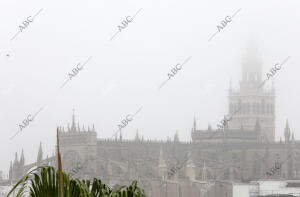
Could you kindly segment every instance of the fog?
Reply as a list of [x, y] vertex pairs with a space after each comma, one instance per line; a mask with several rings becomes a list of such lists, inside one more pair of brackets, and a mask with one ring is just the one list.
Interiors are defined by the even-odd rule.
[[[170, 138], [178, 131], [180, 141], [191, 141], [191, 130], [194, 117], [196, 118], [198, 129], [206, 129], [209, 123], [215, 129], [217, 124], [228, 111], [228, 92], [230, 80], [234, 89], [238, 89], [241, 78], [242, 61], [247, 55], [247, 48], [256, 48], [263, 61], [262, 77], [277, 63], [290, 56], [290, 58], [281, 69], [263, 88], [270, 88], [273, 80], [276, 91], [276, 141], [282, 137], [287, 118], [297, 141], [300, 137], [299, 117], [300, 97], [299, 91], [300, 73], [298, 54], [300, 50], [299, 40], [300, 28], [297, 27], [300, 17], [298, 0], [278, 1], [280, 0], [264, 1], [259, 0], [237, 1], [157, 0], [147, 1], [143, 0], [103, 1], [88, 0], [84, 1], [57, 1], [32, 1], [1, 0], [0, 5], [0, 21], [1, 25], [0, 38], [0, 109], [1, 129], [0, 148], [1, 152], [0, 169], [7, 174], [10, 162], [17, 151], [19, 157], [23, 148], [26, 164], [36, 161], [39, 144], [42, 141], [44, 156], [51, 156], [55, 149], [57, 125], [66, 127], [71, 121], [74, 108], [76, 121], [85, 127], [94, 125], [99, 138], [111, 138], [116, 132], [121, 121], [141, 109], [122, 131], [123, 139], [133, 139], [137, 130], [144, 139], [163, 140]], [[230, 16], [240, 9], [232, 21], [209, 41], [210, 37], [218, 31], [217, 27], [226, 16]], [[19, 129], [23, 120], [42, 109], [26, 127], [12, 139], [10, 139]], [[112, 39], [122, 22], [128, 16], [138, 13], [127, 26]], [[177, 65], [188, 59], [182, 68], [160, 88], [161, 84], [168, 79], [168, 73]], [[28, 16], [33, 16], [43, 10], [11, 41]], [[71, 78], [69, 74], [78, 65], [82, 65], [89, 60], [79, 72], [61, 88], [65, 81]]]

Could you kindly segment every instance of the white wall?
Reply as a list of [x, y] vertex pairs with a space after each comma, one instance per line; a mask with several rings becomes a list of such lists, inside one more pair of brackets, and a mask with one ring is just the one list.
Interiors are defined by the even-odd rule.
[[300, 188], [298, 187], [293, 187], [295, 188], [290, 187], [286, 188], [287, 182], [285, 181], [261, 181], [259, 182], [260, 186], [260, 195], [273, 194], [293, 194], [297, 196], [300, 196]]
[[233, 184], [233, 191], [232, 195], [234, 195], [231, 197], [250, 197], [249, 194], [249, 192], [250, 184]]

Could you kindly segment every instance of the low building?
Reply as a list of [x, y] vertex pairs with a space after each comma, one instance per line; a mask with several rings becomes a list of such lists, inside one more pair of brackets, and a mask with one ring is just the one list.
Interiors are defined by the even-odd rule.
[[300, 197], [300, 180], [261, 180], [257, 181], [252, 181], [249, 183], [243, 183], [233, 182], [231, 183], [227, 182], [227, 185], [230, 185], [222, 191], [225, 195], [225, 193], [231, 194], [227, 197]]

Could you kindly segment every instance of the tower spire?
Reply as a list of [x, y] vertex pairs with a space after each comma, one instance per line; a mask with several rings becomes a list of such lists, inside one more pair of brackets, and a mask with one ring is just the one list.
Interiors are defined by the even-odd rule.
[[12, 161], [10, 162], [9, 175], [9, 180], [12, 181], [13, 168]]
[[140, 141], [139, 132], [137, 128], [135, 139], [135, 141]]
[[242, 74], [241, 89], [245, 91], [255, 88], [259, 86], [262, 80], [262, 59], [260, 55], [259, 54], [256, 44], [253, 44], [253, 42], [248, 46], [247, 51], [247, 55], [243, 58], [242, 69]]
[[40, 141], [39, 149], [37, 159], [38, 166], [40, 164], [43, 158], [42, 144]]
[[22, 167], [25, 163], [25, 159], [23, 149], [22, 150], [20, 162], [20, 163]]
[[290, 129], [288, 121], [288, 118], [286, 121], [286, 126], [284, 131], [285, 141], [286, 143], [289, 142], [291, 133], [290, 134]]
[[195, 132], [196, 130], [196, 119], [194, 115], [193, 129]]
[[174, 136], [174, 142], [179, 142], [179, 138], [178, 131], [177, 129], [176, 132]]
[[18, 160], [17, 157], [18, 159], [17, 153], [16, 151], [15, 156], [14, 165], [18, 164]]
[[71, 129], [72, 132], [76, 132], [76, 128], [75, 117], [75, 109], [73, 108], [72, 122]]
[[80, 126], [78, 121], [77, 126], [77, 131], [80, 132]]
[[229, 87], [229, 92], [232, 92], [232, 78], [230, 76]]

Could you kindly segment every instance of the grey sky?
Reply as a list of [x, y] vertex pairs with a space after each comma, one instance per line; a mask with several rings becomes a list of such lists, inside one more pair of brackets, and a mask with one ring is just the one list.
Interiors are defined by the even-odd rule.
[[[177, 129], [181, 140], [189, 141], [193, 117], [196, 116], [198, 129], [206, 129], [209, 122], [215, 129], [217, 124], [227, 112], [229, 82], [231, 77], [233, 86], [237, 89], [241, 74], [241, 63], [249, 43], [255, 43], [263, 59], [263, 76], [275, 64], [284, 60], [288, 56], [292, 57], [274, 77], [276, 92], [276, 139], [283, 135], [285, 120], [289, 119], [291, 129], [295, 134], [296, 139], [300, 139], [299, 111], [300, 104], [299, 83], [299, 62], [298, 57], [300, 28], [297, 27], [300, 17], [298, 0], [279, 0], [265, 1], [257, 0], [241, 1], [157, 0], [147, 1], [143, 0], [103, 1], [87, 0], [83, 1], [73, 0], [61, 1], [55, 0], [46, 2], [29, 0], [25, 1], [4, 0], [0, 2], [0, 63], [1, 67], [0, 78], [0, 128], [1, 132], [0, 147], [1, 152], [0, 169], [7, 173], [10, 160], [14, 160], [14, 153], [24, 149], [26, 163], [36, 161], [39, 142], [43, 143], [44, 156], [51, 155], [54, 150], [56, 129], [57, 125], [66, 126], [71, 121], [72, 109], [75, 108], [76, 119], [86, 127], [94, 123], [99, 138], [110, 138], [117, 129], [117, 125], [128, 114], [135, 113], [142, 105], [143, 108], [123, 131], [123, 137], [131, 139], [139, 128], [139, 134], [146, 139], [162, 139], [173, 138]], [[44, 104], [45, 107], [28, 126], [13, 139], [9, 140], [25, 117], [38, 111]], [[158, 90], [159, 85], [167, 79], [167, 74], [172, 67], [188, 58], [192, 57], [179, 73]], [[68, 73], [79, 63], [83, 63], [91, 56], [93, 57], [79, 73], [61, 89], [58, 89], [68, 77]], [[241, 10], [228, 25], [209, 42], [209, 37], [217, 31], [217, 26], [226, 16], [230, 16], [241, 7]], [[38, 12], [42, 7], [43, 10], [28, 27], [24, 30], [10, 43], [11, 38], [19, 30], [18, 26], [28, 17]], [[128, 26], [111, 41], [110, 40], [123, 20], [137, 12], [141, 8], [140, 12]], [[273, 82], [268, 81], [265, 88]]]

